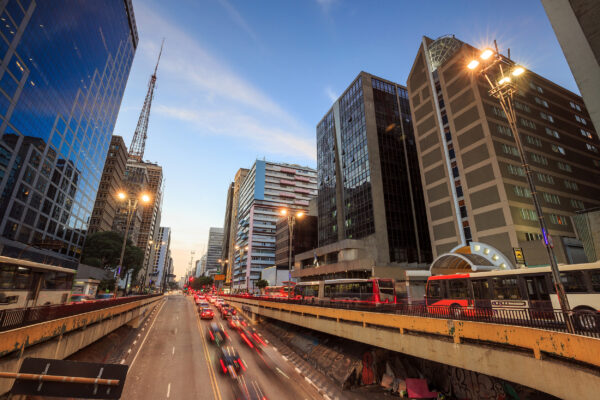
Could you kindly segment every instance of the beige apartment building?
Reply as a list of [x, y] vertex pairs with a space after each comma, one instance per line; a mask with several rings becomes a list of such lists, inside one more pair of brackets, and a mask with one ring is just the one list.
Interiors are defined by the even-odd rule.
[[[482, 51], [448, 35], [436, 40], [424, 37], [408, 78], [408, 89], [431, 240], [434, 259], [466, 245], [480, 259], [499, 268], [548, 264], [548, 259], [528, 186], [513, 136], [498, 101], [488, 94], [489, 86], [484, 77], [467, 69], [466, 65]], [[581, 97], [528, 70], [520, 79], [515, 102], [518, 129], [529, 162], [559, 263], [586, 262], [582, 244], [577, 238], [571, 217], [579, 210], [600, 206], [600, 142]], [[517, 263], [515, 251], [522, 250], [526, 262]]]
[[232, 271], [235, 258], [239, 251], [235, 249], [236, 241], [238, 221], [238, 215], [239, 195], [241, 186], [250, 169], [240, 168], [236, 173], [230, 192], [231, 194], [231, 207], [229, 211], [230, 217], [226, 218], [226, 222], [224, 232], [227, 238], [226, 259], [228, 262], [226, 272], [226, 278], [225, 282], [228, 287], [231, 283]]

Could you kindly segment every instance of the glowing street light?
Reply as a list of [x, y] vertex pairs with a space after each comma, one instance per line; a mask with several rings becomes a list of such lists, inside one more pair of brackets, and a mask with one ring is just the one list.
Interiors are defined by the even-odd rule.
[[469, 69], [473, 70], [478, 67], [480, 63], [476, 60], [472, 60], [467, 66]]
[[494, 53], [491, 49], [486, 49], [481, 53], [480, 57], [481, 59], [486, 60], [490, 58]]

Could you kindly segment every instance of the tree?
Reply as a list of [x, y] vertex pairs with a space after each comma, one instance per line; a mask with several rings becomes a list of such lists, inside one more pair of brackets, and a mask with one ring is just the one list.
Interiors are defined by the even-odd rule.
[[256, 287], [262, 290], [263, 289], [268, 286], [269, 286], [269, 282], [267, 280], [261, 279], [257, 281], [256, 280], [255, 287]]
[[212, 287], [214, 281], [212, 277], [202, 276], [197, 278], [196, 278], [192, 281], [190, 285], [193, 289], [197, 290], [201, 290], [203, 287]]
[[[113, 270], [117, 267], [119, 263], [123, 240], [123, 235], [117, 232], [110, 231], [99, 232], [89, 235], [86, 239], [81, 259], [82, 263], [107, 270]], [[132, 245], [131, 241], [128, 239], [126, 245], [121, 275], [123, 278], [130, 270], [135, 277], [143, 264], [144, 254], [143, 250]]]

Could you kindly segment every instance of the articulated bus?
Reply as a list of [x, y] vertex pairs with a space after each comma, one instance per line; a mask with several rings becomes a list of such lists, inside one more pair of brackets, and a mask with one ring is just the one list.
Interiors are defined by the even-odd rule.
[[294, 290], [293, 289], [292, 285], [281, 285], [277, 286], [269, 286], [265, 287], [264, 291], [264, 295], [265, 297], [276, 298], [288, 298], [290, 293]]
[[[450, 307], [450, 313], [478, 316], [492, 316], [499, 310], [529, 309], [535, 312], [538, 318], [554, 318], [553, 310], [560, 309], [560, 307], [552, 279], [550, 266], [512, 270], [433, 276], [428, 279], [426, 294], [426, 304], [430, 313], [440, 313], [445, 311], [440, 306]], [[600, 262], [586, 264], [560, 265], [559, 269], [570, 307], [574, 311], [575, 323], [581, 328], [595, 328], [600, 320]]]
[[54, 304], [66, 303], [70, 294], [76, 270], [72, 269], [44, 264], [31, 261], [0, 256], [0, 309], [20, 308]]
[[377, 306], [383, 304], [395, 304], [396, 299], [393, 279], [384, 279], [373, 278], [369, 279], [340, 279], [297, 283], [290, 298], [300, 300], [304, 303], [315, 304], [327, 304], [340, 302], [353, 303], [361, 303]]

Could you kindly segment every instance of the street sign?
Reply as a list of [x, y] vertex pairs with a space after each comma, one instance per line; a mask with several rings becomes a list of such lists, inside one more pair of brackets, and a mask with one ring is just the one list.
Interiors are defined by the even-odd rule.
[[224, 274], [220, 274], [218, 275], [214, 275], [214, 280], [217, 281], [221, 281], [225, 280], [225, 276]]
[[515, 258], [517, 264], [521, 264], [525, 265], [526, 263], [523, 252], [522, 248], [513, 248], [513, 250]]
[[34, 380], [17, 378], [9, 394], [15, 394], [69, 398], [104, 399], [120, 399], [123, 389], [129, 365], [94, 363], [36, 358], [26, 358], [22, 364], [18, 374], [37, 374], [41, 376]]

